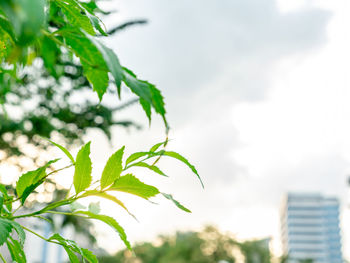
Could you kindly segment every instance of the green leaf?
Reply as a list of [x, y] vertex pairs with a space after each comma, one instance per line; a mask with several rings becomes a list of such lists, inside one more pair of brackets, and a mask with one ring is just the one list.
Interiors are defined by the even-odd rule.
[[134, 163], [132, 166], [144, 167], [149, 169], [156, 173], [166, 177], [169, 177], [160, 170], [157, 166], [148, 164], [149, 163], [141, 162], [137, 162], [139, 163]]
[[10, 212], [12, 209], [12, 204], [11, 200], [13, 200], [13, 196], [9, 196], [6, 188], [4, 185], [0, 184], [0, 191], [3, 195], [4, 199], [4, 202], [7, 201], [2, 207], [6, 213], [10, 213]]
[[70, 262], [73, 263], [80, 263], [80, 261], [78, 257], [69, 247], [62, 245], [66, 252], [68, 256]]
[[89, 81], [93, 85], [93, 90], [97, 92], [100, 100], [101, 100], [108, 87], [108, 72], [109, 70], [104, 59], [102, 55], [98, 49], [90, 40], [86, 35], [76, 30], [62, 31], [61, 34], [64, 38], [66, 42], [72, 49], [75, 55], [79, 58], [84, 70], [84, 74]]
[[[93, 91], [97, 92], [100, 102], [102, 99], [104, 94], [106, 93], [108, 85], [109, 78], [108, 77], [107, 71], [95, 69], [95, 68], [88, 66], [89, 67], [84, 66], [84, 72], [86, 77], [93, 86]], [[83, 65], [86, 65], [86, 63], [82, 62]]]
[[34, 40], [36, 36], [40, 33], [40, 29], [41, 29], [45, 22], [45, 8], [46, 0], [30, 0], [32, 1], [24, 0], [18, 0], [16, 1], [0, 1], [0, 7], [4, 12], [6, 16], [9, 20], [14, 29], [15, 34], [16, 34], [18, 39], [17, 43], [20, 45], [25, 45]]
[[112, 184], [115, 180], [119, 178], [123, 168], [122, 165], [122, 159], [125, 147], [123, 146], [122, 148], [117, 151], [110, 157], [105, 166], [101, 177], [101, 188], [103, 189], [108, 186]]
[[6, 219], [0, 218], [0, 246], [4, 244], [4, 243], [10, 235], [11, 231], [12, 231], [13, 225], [12, 226], [11, 221]]
[[42, 58], [45, 66], [49, 73], [55, 77], [56, 78], [57, 78], [57, 74], [56, 69], [60, 52], [60, 50], [56, 43], [53, 40], [46, 36], [43, 36], [41, 43], [41, 50], [40, 48]]
[[91, 14], [91, 11], [89, 16], [88, 14], [88, 16], [91, 22], [95, 29], [104, 36], [108, 36], [108, 35], [103, 28], [102, 28], [100, 24], [101, 20], [97, 17]]
[[11, 224], [14, 230], [17, 232], [19, 239], [21, 247], [23, 247], [25, 241], [26, 235], [21, 225], [14, 221], [10, 221]]
[[4, 195], [1, 191], [0, 193], [0, 215], [3, 207], [4, 201]]
[[75, 243], [77, 242], [67, 239], [63, 238], [63, 237], [56, 233], [49, 238], [49, 240], [51, 240], [58, 241], [64, 248], [66, 251], [71, 262], [75, 263], [75, 262], [79, 263], [80, 262], [78, 258], [75, 253], [79, 254], [83, 257], [83, 261], [85, 258], [88, 262], [92, 263], [96, 263], [98, 262], [96, 257], [93, 253], [86, 249], [81, 248]]
[[99, 214], [100, 210], [101, 211], [100, 207], [99, 202], [94, 202], [96, 203], [90, 203], [88, 207], [88, 211], [95, 214]]
[[20, 243], [16, 240], [10, 237], [6, 242], [7, 246], [13, 260], [13, 262], [22, 263], [26, 263], [26, 257], [23, 249]]
[[50, 140], [48, 140], [50, 143], [57, 147], [70, 159], [73, 164], [75, 163], [75, 161], [73, 157], [68, 150], [64, 147]]
[[163, 96], [162, 96], [160, 91], [152, 84], [146, 81], [137, 79], [136, 75], [131, 71], [124, 67], [123, 70], [123, 81], [131, 90], [134, 93], [142, 99], [140, 102], [149, 120], [151, 115], [149, 109], [151, 105], [155, 110], [158, 113], [162, 116], [166, 127], [168, 127], [167, 122], [165, 116], [166, 113], [164, 105], [165, 105]]
[[[154, 152], [153, 151], [147, 152], [137, 152], [132, 154], [127, 158], [126, 162], [126, 166], [132, 162], [144, 156], [148, 156], [150, 158], [156, 156], [166, 156], [174, 158], [182, 162], [189, 167], [192, 171], [198, 178], [200, 181], [203, 188], [204, 188], [204, 185], [195, 167], [184, 157], [178, 153], [172, 151], [168, 151], [160, 150], [162, 151]], [[135, 163], [131, 164], [126, 168], [129, 168], [135, 165]], [[155, 144], [154, 149], [158, 149], [157, 148], [159, 144]], [[153, 146], [151, 149], [152, 150]]]
[[125, 163], [126, 166], [132, 162], [144, 156], [146, 156], [150, 154], [150, 152], [138, 152], [131, 154], [127, 159]]
[[13, 229], [17, 232], [20, 241], [20, 245], [23, 246], [26, 236], [24, 231], [22, 227], [16, 222], [15, 221], [3, 218], [0, 218], [0, 246], [4, 243], [9, 236]]
[[176, 200], [174, 199], [172, 195], [164, 193], [160, 193], [167, 199], [170, 200], [179, 208], [186, 212], [191, 213], [191, 211], [187, 208], [185, 207]]
[[15, 41], [16, 38], [13, 31], [13, 28], [9, 22], [5, 17], [0, 16], [0, 27], [10, 36], [12, 41]]
[[72, 214], [82, 214], [87, 216], [90, 218], [99, 220], [107, 224], [113, 228], [115, 230], [116, 230], [122, 240], [129, 250], [132, 250], [131, 247], [124, 230], [117, 222], [114, 218], [104, 215], [97, 215], [87, 211], [78, 211]]
[[56, 159], [50, 161], [45, 165], [33, 171], [30, 171], [22, 175], [17, 182], [16, 187], [17, 196], [21, 198], [22, 205], [24, 203], [26, 199], [29, 195], [31, 193], [35, 190], [35, 188], [41, 184], [42, 184], [46, 177], [46, 169], [53, 163], [57, 162], [60, 159]]
[[94, 14], [89, 8], [85, 8], [85, 5], [82, 4], [78, 1], [74, 0], [65, 0], [62, 2], [58, 2], [58, 4], [64, 9], [62, 10], [66, 16], [68, 21], [73, 25], [78, 26], [76, 27], [81, 28], [91, 35], [95, 35], [95, 31], [94, 28], [103, 35], [107, 36], [106, 32], [101, 27], [100, 23], [102, 23], [100, 19], [96, 16]]
[[156, 187], [149, 185], [145, 184], [142, 182], [137, 178], [131, 174], [127, 174], [127, 175], [121, 177], [115, 181], [115, 182], [108, 190], [118, 191], [125, 192], [131, 194], [136, 195], [147, 200], [151, 197], [156, 196], [159, 192], [159, 191]]
[[123, 71], [118, 58], [116, 54], [115, 54], [113, 50], [107, 47], [99, 41], [94, 38], [90, 36], [87, 36], [92, 43], [94, 44], [101, 54], [105, 62], [115, 81], [117, 88], [119, 97], [120, 99], [120, 95], [121, 83], [123, 79]]
[[145, 99], [141, 98], [140, 97], [139, 102], [141, 105], [149, 121], [149, 125], [151, 122], [152, 112], [151, 108], [151, 104], [146, 101]]
[[78, 2], [73, 0], [60, 0], [56, 1], [56, 2], [58, 6], [59, 6], [69, 22], [69, 23], [78, 28], [81, 28], [91, 35], [95, 35], [95, 31], [91, 22], [87, 15], [82, 12], [83, 11]]
[[190, 168], [194, 174], [196, 174], [201, 183], [201, 184], [204, 189], [204, 185], [195, 167], [184, 157], [178, 153], [171, 151], [160, 151], [159, 154], [163, 154], [162, 155], [174, 158], [182, 162]]
[[89, 187], [91, 183], [92, 178], [91, 174], [92, 166], [91, 160], [89, 156], [90, 154], [90, 142], [89, 142], [83, 146], [78, 153], [76, 159], [75, 166], [75, 170], [73, 180], [74, 187], [77, 194]]
[[152, 146], [150, 150], [148, 151], [152, 152], [156, 152], [159, 148], [159, 147], [163, 145], [165, 146], [168, 142], [168, 138], [166, 141], [158, 143]]
[[135, 216], [130, 212], [124, 204], [124, 203], [114, 196], [109, 194], [105, 192], [101, 192], [96, 190], [90, 190], [83, 194], [84, 198], [86, 196], [95, 196], [110, 200], [117, 204], [127, 211], [128, 214], [132, 216], [135, 220], [137, 220]]

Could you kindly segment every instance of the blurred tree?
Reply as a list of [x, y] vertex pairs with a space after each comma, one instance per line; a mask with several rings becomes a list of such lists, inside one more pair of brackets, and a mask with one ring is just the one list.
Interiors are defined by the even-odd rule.
[[267, 238], [266, 240], [250, 241], [239, 243], [238, 246], [240, 247], [240, 251], [241, 251], [245, 258], [245, 263], [267, 263], [271, 262], [271, 256], [269, 248], [269, 241]]
[[[15, 164], [20, 168], [24, 168], [21, 161], [26, 160], [26, 164], [32, 159], [31, 166], [38, 166], [42, 164], [40, 159], [41, 151], [53, 146], [39, 136], [50, 138], [54, 136], [56, 141], [69, 149], [72, 145], [79, 146], [82, 142], [83, 135], [90, 129], [95, 129], [103, 132], [110, 141], [111, 139], [111, 127], [116, 126], [140, 128], [140, 125], [131, 120], [118, 118], [118, 112], [138, 101], [138, 99], [132, 99], [113, 107], [103, 102], [96, 106], [96, 99], [87, 91], [92, 89], [92, 85], [83, 73], [83, 68], [79, 60], [58, 47], [50, 37], [43, 37], [42, 43], [35, 43], [35, 49], [29, 52], [27, 60], [33, 60], [28, 63], [29, 69], [22, 72], [20, 77], [11, 77], [11, 72], [0, 74], [0, 101], [2, 112], [0, 109], [0, 162], [9, 159], [11, 164]], [[58, 30], [63, 26], [62, 15], [57, 15], [62, 10], [56, 6], [51, 5], [48, 24]], [[120, 24], [108, 30], [108, 34], [115, 34], [133, 25], [148, 23], [143, 19], [138, 19]], [[95, 0], [91, 0], [82, 4], [93, 13], [106, 16], [112, 13], [101, 10]], [[111, 80], [106, 95], [118, 92]], [[41, 57], [34, 60], [35, 54], [41, 54]], [[30, 145], [36, 146], [34, 150]]]
[[215, 227], [207, 226], [202, 232], [178, 232], [173, 236], [161, 236], [153, 243], [146, 242], [134, 246], [134, 256], [130, 251], [124, 250], [120, 251], [114, 256], [106, 256], [98, 258], [101, 263], [187, 263], [232, 263], [236, 262], [255, 263], [265, 263], [278, 262], [283, 263], [286, 259], [285, 257], [273, 262], [272, 256], [269, 250], [268, 239], [243, 242], [239, 242], [229, 235], [220, 233]]

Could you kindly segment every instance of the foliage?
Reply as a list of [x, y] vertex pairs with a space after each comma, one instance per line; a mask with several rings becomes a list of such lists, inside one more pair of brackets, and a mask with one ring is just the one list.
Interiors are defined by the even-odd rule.
[[[29, 0], [21, 1], [2, 1], [0, 12], [0, 103], [2, 107], [0, 111], [0, 154], [6, 154], [2, 159], [9, 158], [20, 168], [24, 168], [15, 156], [23, 156], [30, 157], [37, 164], [43, 161], [45, 155], [39, 154], [51, 145], [38, 136], [49, 138], [52, 136], [64, 146], [69, 149], [70, 145], [82, 144], [82, 137], [91, 127], [101, 131], [111, 140], [111, 127], [116, 126], [141, 128], [141, 126], [133, 121], [118, 117], [118, 113], [136, 102], [141, 98], [133, 98], [126, 102], [113, 104], [101, 101], [96, 108], [97, 99], [86, 92], [97, 86], [86, 77], [93, 72], [109, 77], [105, 95], [114, 101], [117, 93], [122, 89], [127, 92], [127, 88], [121, 84], [124, 72], [116, 55], [101, 42], [106, 35], [103, 24], [95, 14], [106, 16], [111, 13], [100, 9], [95, 1], [85, 1], [81, 3], [74, 1], [36, 1], [38, 9], [33, 13], [40, 17], [44, 16], [45, 20], [38, 19], [37, 23], [35, 28], [26, 28], [27, 34], [10, 26], [15, 23], [17, 27], [26, 27], [29, 20], [35, 20], [36, 16], [25, 9]], [[89, 65], [83, 66], [76, 54], [80, 54], [86, 52], [85, 61], [88, 56], [98, 59], [104, 66], [103, 73], [96, 69], [89, 71]], [[108, 30], [108, 35], [117, 33], [133, 25], [146, 23], [146, 20], [131, 20]], [[85, 49], [75, 44], [67, 30], [75, 30], [87, 45]], [[26, 144], [35, 145], [39, 152], [35, 153], [26, 151]], [[16, 14], [24, 19], [15, 19]], [[147, 99], [143, 104], [148, 107]], [[89, 33], [95, 35], [89, 39]], [[99, 66], [90, 63], [93, 68]], [[6, 18], [11, 14], [11, 19]], [[156, 105], [162, 105], [161, 101]], [[107, 58], [104, 63], [103, 58]]]
[[110, 263], [114, 262], [127, 263], [166, 263], [170, 262], [175, 263], [188, 263], [186, 262], [197, 263], [228, 262], [228, 263], [241, 262], [243, 256], [244, 263], [257, 263], [284, 262], [283, 259], [274, 261], [269, 251], [268, 243], [264, 240], [257, 240], [244, 242], [240, 242], [230, 235], [222, 233], [212, 226], [208, 226], [202, 232], [178, 232], [172, 236], [160, 236], [154, 244], [147, 242], [138, 244], [134, 246], [134, 255], [125, 249], [112, 256], [99, 257], [101, 263]]
[[[107, 14], [100, 9], [95, 1], [63, 0], [0, 0], [0, 103], [4, 112], [0, 115], [0, 149], [4, 150], [8, 156], [25, 154], [18, 144], [24, 137], [24, 144], [31, 142], [41, 146], [42, 137], [50, 138], [56, 134], [69, 138], [81, 140], [81, 136], [86, 127], [98, 127], [110, 137], [109, 127], [113, 124], [111, 110], [102, 105], [102, 99], [109, 91], [121, 97], [123, 87], [134, 93], [150, 122], [153, 111], [162, 117], [167, 134], [168, 130], [164, 100], [159, 90], [152, 84], [137, 77], [135, 73], [122, 65], [113, 50], [105, 45], [101, 39], [109, 34], [97, 14]], [[124, 163], [124, 147], [115, 152], [108, 160], [99, 180], [92, 182], [92, 163], [90, 157], [90, 143], [83, 145], [75, 158], [64, 145], [51, 142], [68, 157], [70, 164], [58, 169], [52, 167], [59, 159], [51, 160], [34, 170], [22, 173], [13, 189], [0, 184], [0, 245], [6, 245], [14, 262], [27, 262], [23, 249], [26, 233], [31, 233], [49, 242], [62, 246], [66, 252], [71, 262], [97, 262], [97, 258], [88, 250], [80, 247], [75, 241], [66, 239], [57, 233], [47, 239], [26, 226], [18, 223], [18, 219], [34, 217], [47, 220], [42, 215], [58, 214], [78, 218], [99, 220], [113, 228], [130, 251], [131, 247], [124, 230], [112, 216], [99, 214], [97, 204], [92, 204], [86, 209], [75, 205], [77, 201], [91, 196], [110, 200], [132, 215], [125, 205], [114, 194], [120, 192], [125, 192], [146, 199], [159, 195], [171, 201], [179, 208], [187, 212], [191, 212], [169, 194], [160, 192], [156, 187], [142, 182], [129, 171], [133, 167], [143, 167], [163, 176], [166, 175], [155, 165], [162, 156], [174, 158], [187, 165], [196, 176], [201, 180], [196, 169], [188, 160], [178, 153], [166, 150], [167, 140], [155, 145], [148, 151], [134, 153], [126, 158]], [[74, 168], [71, 189], [66, 196], [45, 204], [42, 208], [26, 213], [17, 213], [28, 201], [28, 197], [36, 192], [38, 187], [49, 181], [51, 176], [69, 168]], [[96, 93], [100, 104], [96, 108], [91, 101], [82, 101], [77, 108], [72, 106], [70, 98], [77, 92], [85, 91], [90, 88]], [[130, 25], [126, 24], [113, 29], [115, 31]], [[17, 124], [12, 118], [18, 118]], [[1, 253], [0, 258], [5, 262]]]
[[[56, 159], [33, 171], [30, 171], [22, 175], [17, 182], [16, 187], [16, 196], [9, 195], [4, 187], [1, 187], [0, 233], [0, 244], [6, 243], [10, 251], [15, 251], [15, 253], [22, 253], [23, 244], [25, 239], [25, 230], [30, 232], [49, 242], [59, 244], [63, 246], [69, 256], [71, 262], [78, 262], [76, 254], [77, 253], [90, 262], [97, 262], [95, 257], [87, 250], [79, 248], [77, 244], [73, 241], [65, 239], [56, 233], [47, 239], [24, 226], [17, 223], [16, 219], [36, 216], [39, 217], [44, 214], [59, 214], [80, 217], [87, 219], [93, 219], [101, 221], [112, 227], [119, 235], [121, 239], [130, 251], [131, 247], [124, 230], [114, 218], [106, 215], [99, 214], [99, 209], [96, 204], [92, 205], [86, 210], [86, 208], [72, 205], [81, 199], [92, 196], [110, 200], [130, 213], [124, 204], [112, 193], [125, 192], [146, 199], [159, 195], [161, 192], [154, 186], [143, 183], [136, 177], [129, 172], [130, 168], [142, 158], [143, 162], [150, 161], [159, 156], [161, 152], [168, 153], [164, 150], [150, 151], [147, 156], [140, 156], [127, 164], [123, 164], [123, 147], [114, 153], [107, 162], [102, 173], [100, 180], [92, 183], [91, 174], [90, 143], [86, 143], [80, 150], [75, 159], [71, 160], [72, 156], [68, 151], [61, 146], [60, 147], [71, 161], [69, 165], [48, 173], [47, 170], [50, 164], [57, 161]], [[73, 193], [62, 199], [48, 204], [39, 210], [26, 214], [16, 215], [17, 210], [22, 207], [29, 195], [51, 175], [62, 170], [70, 168], [74, 166], [73, 187]], [[190, 211], [173, 198], [169, 198], [169, 194], [162, 193], [165, 198], [171, 200], [177, 207], [189, 213]], [[19, 205], [16, 209], [12, 209], [12, 204], [17, 201], [21, 201]], [[14, 239], [11, 234], [14, 231], [18, 233], [19, 240]], [[71, 205], [69, 211], [59, 209], [67, 205]], [[191, 168], [182, 158], [176, 158]], [[156, 167], [154, 163], [148, 165]], [[107, 172], [110, 177], [105, 177]], [[163, 142], [163, 147], [167, 142]]]

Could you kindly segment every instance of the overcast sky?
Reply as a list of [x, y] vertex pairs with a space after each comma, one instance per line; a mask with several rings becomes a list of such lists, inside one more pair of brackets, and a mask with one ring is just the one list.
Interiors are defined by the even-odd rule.
[[[350, 171], [350, 51], [349, 19], [350, 3], [346, 0], [321, 1], [291, 0], [195, 0], [191, 1], [183, 0], [119, 0], [107, 4], [119, 11], [106, 24], [114, 25], [132, 18], [147, 18], [150, 24], [131, 28], [117, 35], [107, 42], [118, 54], [123, 65], [132, 69], [142, 78], [155, 83], [165, 96], [171, 130], [169, 148], [185, 155], [196, 165], [205, 183], [204, 191], [188, 170], [179, 163], [162, 160], [162, 168], [169, 171], [170, 179], [137, 173], [146, 182], [153, 183], [166, 192], [170, 192], [192, 210], [193, 214], [185, 214], [166, 201], [156, 200], [160, 205], [153, 205], [143, 201], [122, 196], [141, 222], [135, 222], [120, 210], [116, 210], [114, 215], [125, 228], [131, 241], [150, 240], [159, 234], [179, 230], [200, 229], [206, 222], [244, 238], [272, 236], [278, 237], [278, 209], [283, 195], [288, 191], [310, 191], [339, 196], [343, 205], [343, 223], [349, 219], [346, 178]], [[129, 152], [146, 148], [164, 139], [164, 130], [159, 119], [155, 118], [150, 129], [140, 108], [135, 106], [122, 113], [121, 117], [130, 116], [144, 124], [146, 128], [142, 132], [114, 130], [113, 149], [126, 144]], [[96, 168], [101, 167], [108, 157], [107, 144], [93, 139], [92, 150], [95, 154]], [[105, 232], [102, 244], [111, 250], [121, 246], [121, 241]], [[349, 252], [350, 228], [344, 228], [343, 239]]]

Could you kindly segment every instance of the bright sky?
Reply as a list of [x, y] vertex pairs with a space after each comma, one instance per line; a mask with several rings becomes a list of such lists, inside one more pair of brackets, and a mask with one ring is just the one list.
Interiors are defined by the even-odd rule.
[[[220, 229], [231, 232], [242, 238], [273, 236], [277, 240], [279, 232], [278, 211], [281, 199], [287, 191], [310, 191], [339, 196], [343, 205], [342, 216], [344, 251], [350, 251], [350, 228], [345, 225], [349, 222], [347, 177], [350, 172], [350, 51], [350, 20], [350, 3], [346, 0], [321, 1], [292, 0], [251, 0], [223, 1], [201, 0], [188, 1], [152, 0], [116, 0], [108, 4], [119, 11], [107, 24], [114, 25], [129, 18], [149, 18], [149, 25], [136, 27], [123, 32], [108, 42], [118, 53], [122, 63], [137, 72], [141, 77], [157, 84], [165, 96], [170, 120], [172, 141], [169, 148], [183, 153], [195, 164], [204, 180], [206, 187], [203, 191], [198, 182], [185, 167], [177, 163], [163, 160], [162, 167], [170, 171], [171, 179], [165, 179], [135, 171], [146, 182], [154, 183], [164, 191], [172, 193], [194, 212], [188, 216], [163, 200], [156, 200], [161, 205], [154, 205], [127, 196], [123, 199], [136, 214], [141, 222], [135, 222], [120, 210], [114, 212], [115, 216], [125, 228], [131, 241], [150, 240], [159, 234], [179, 230], [199, 229], [206, 223], [217, 225]], [[151, 127], [140, 132], [115, 130], [113, 148], [126, 144], [129, 151], [141, 150], [163, 139], [163, 130], [160, 119], [155, 119]], [[101, 169], [108, 156], [108, 142], [92, 138], [96, 170]], [[101, 226], [104, 231], [102, 244], [111, 251], [122, 246], [118, 239]], [[122, 113], [122, 117], [133, 117], [148, 126], [140, 108], [134, 107]], [[111, 207], [105, 203], [105, 210]]]
[[[155, 236], [179, 230], [197, 230], [206, 224], [214, 224], [224, 231], [229, 231], [241, 238], [255, 238], [271, 236], [277, 240], [279, 232], [278, 211], [281, 199], [287, 191], [310, 191], [339, 196], [343, 205], [342, 216], [344, 251], [350, 251], [350, 227], [345, 223], [350, 221], [347, 177], [350, 173], [350, 29], [350, 2], [346, 0], [319, 1], [295, 0], [224, 0], [220, 1], [208, 0], [179, 1], [161, 0], [117, 0], [105, 4], [119, 11], [107, 24], [115, 25], [130, 18], [149, 18], [149, 25], [132, 28], [118, 35], [107, 43], [117, 51], [123, 65], [130, 67], [141, 77], [157, 84], [165, 96], [171, 128], [171, 141], [169, 148], [185, 155], [196, 165], [205, 183], [205, 190], [201, 189], [200, 184], [187, 168], [176, 162], [163, 160], [161, 165], [172, 178], [166, 179], [136, 171], [143, 181], [155, 184], [163, 191], [171, 193], [192, 210], [193, 214], [185, 214], [164, 200], [157, 198], [158, 206], [123, 194], [121, 198], [141, 222], [136, 222], [121, 210], [113, 210], [113, 214], [127, 232], [131, 241], [152, 240]], [[110, 154], [125, 143], [128, 152], [146, 149], [165, 138], [161, 120], [155, 118], [151, 127], [147, 128], [146, 118], [137, 106], [122, 112], [121, 117], [131, 117], [144, 124], [145, 130], [128, 132], [118, 129], [114, 131], [113, 150], [104, 139], [92, 132], [85, 140], [91, 140], [95, 173], [99, 173]], [[111, 251], [123, 247], [117, 235], [111, 235], [110, 229], [98, 226], [103, 231], [101, 244]], [[111, 212], [111, 204], [103, 204], [105, 211]]]

